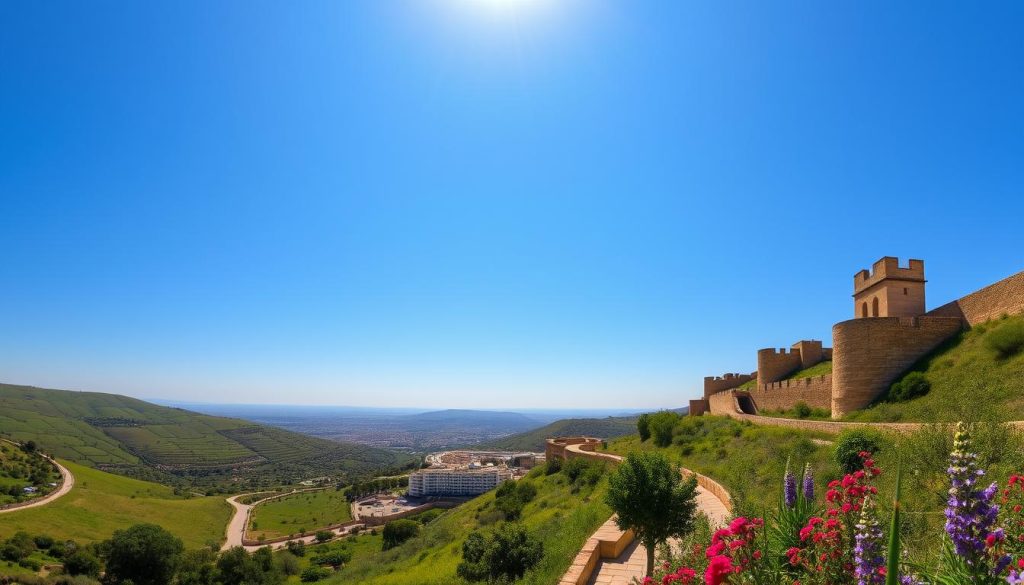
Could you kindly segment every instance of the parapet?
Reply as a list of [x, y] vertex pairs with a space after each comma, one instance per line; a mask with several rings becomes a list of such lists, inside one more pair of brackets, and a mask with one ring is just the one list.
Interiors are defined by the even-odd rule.
[[720, 376], [710, 376], [704, 378], [704, 399], [708, 399], [712, 394], [737, 387], [756, 377], [757, 373], [755, 372], [751, 374], [727, 373]]
[[899, 267], [899, 258], [886, 256], [880, 259], [873, 264], [871, 271], [861, 270], [854, 275], [854, 296], [883, 280], [895, 280], [921, 282], [925, 282], [924, 267], [924, 260], [914, 259], [909, 259], [907, 268]]

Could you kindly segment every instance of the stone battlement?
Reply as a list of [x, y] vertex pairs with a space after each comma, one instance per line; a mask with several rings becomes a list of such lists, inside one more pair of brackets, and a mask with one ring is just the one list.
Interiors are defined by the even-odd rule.
[[886, 256], [874, 263], [871, 270], [862, 269], [854, 275], [854, 291], [855, 295], [886, 279], [925, 282], [924, 269], [924, 261], [915, 259], [909, 259], [907, 268], [899, 267], [899, 258]]

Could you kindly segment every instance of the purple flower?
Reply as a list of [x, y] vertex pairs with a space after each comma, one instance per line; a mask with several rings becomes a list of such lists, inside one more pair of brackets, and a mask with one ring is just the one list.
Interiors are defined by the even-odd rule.
[[883, 535], [874, 512], [874, 507], [871, 498], [867, 497], [864, 501], [859, 520], [856, 526], [854, 556], [856, 585], [881, 585], [885, 583], [885, 577], [880, 570], [886, 563], [882, 553], [883, 547], [882, 543]]
[[788, 460], [784, 479], [784, 500], [786, 507], [791, 508], [795, 506], [797, 498], [797, 484], [795, 476], [790, 469]]
[[994, 528], [1000, 506], [991, 503], [999, 487], [994, 483], [982, 490], [977, 489], [978, 480], [984, 476], [984, 471], [977, 468], [977, 454], [970, 452], [970, 436], [962, 422], [958, 423], [948, 470], [951, 485], [945, 515], [947, 520], [945, 528], [956, 552], [974, 571], [996, 574], [1004, 570], [1010, 557], [993, 559], [987, 553], [985, 539], [992, 534], [998, 539], [1002, 532]]
[[806, 463], [802, 483], [803, 493], [804, 497], [807, 502], [813, 502], [814, 498], [814, 480], [811, 467], [809, 463]]

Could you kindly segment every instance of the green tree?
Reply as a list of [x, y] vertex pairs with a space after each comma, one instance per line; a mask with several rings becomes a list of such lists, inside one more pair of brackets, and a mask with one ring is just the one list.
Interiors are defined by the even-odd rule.
[[401, 519], [386, 523], [383, 530], [383, 540], [382, 545], [384, 551], [398, 546], [413, 537], [417, 535], [421, 525], [413, 520]]
[[682, 537], [693, 529], [696, 507], [697, 482], [695, 477], [683, 481], [678, 468], [661, 453], [643, 452], [630, 454], [610, 476], [606, 502], [617, 515], [617, 524], [622, 530], [632, 529], [637, 538], [647, 550], [646, 576], [652, 575], [656, 546], [672, 537]]
[[315, 537], [316, 542], [320, 543], [324, 543], [331, 540], [335, 535], [331, 531], [325, 530], [320, 530], [315, 533]]
[[271, 551], [268, 547], [258, 549], [252, 556], [241, 547], [234, 547], [221, 554], [216, 563], [216, 581], [223, 585], [271, 585], [282, 582], [283, 580], [274, 563]]
[[301, 572], [300, 580], [304, 583], [310, 583], [320, 581], [327, 578], [331, 575], [331, 570], [316, 566], [310, 566]]
[[101, 567], [100, 560], [93, 554], [83, 551], [79, 551], [64, 559], [63, 565], [65, 572], [69, 575], [75, 576], [82, 575], [92, 578], [98, 577], [100, 572]]
[[176, 585], [215, 585], [215, 567], [216, 553], [208, 548], [201, 549], [186, 551], [182, 556], [178, 567]]
[[543, 546], [539, 539], [529, 533], [520, 523], [504, 523], [487, 538], [475, 531], [469, 534], [463, 545], [463, 560], [457, 568], [457, 574], [468, 581], [511, 582], [521, 579], [526, 572], [540, 561], [543, 556]]
[[134, 585], [165, 585], [170, 583], [174, 575], [183, 550], [182, 542], [160, 526], [152, 524], [137, 524], [125, 530], [115, 531], [111, 538], [103, 544], [107, 580], [113, 583], [121, 583], [130, 582]]
[[680, 418], [676, 413], [669, 411], [660, 411], [650, 416], [649, 421], [650, 432], [656, 445], [660, 447], [666, 447], [671, 445], [675, 426]]
[[641, 442], [647, 441], [650, 437], [650, 418], [649, 414], [645, 413], [640, 415], [637, 421], [637, 428]]

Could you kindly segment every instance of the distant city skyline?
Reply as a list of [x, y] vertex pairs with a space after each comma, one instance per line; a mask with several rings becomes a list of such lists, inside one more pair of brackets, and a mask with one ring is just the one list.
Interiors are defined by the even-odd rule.
[[852, 318], [853, 274], [886, 255], [925, 260], [929, 309], [1024, 269], [1019, 223], [1024, 215], [1024, 81], [1019, 26], [1024, 6], [1009, 2], [979, 6], [870, 2], [841, 6], [557, 0], [506, 3], [428, 0], [422, 2], [198, 3], [155, 5], [16, 4], [4, 6], [0, 33], [0, 382], [186, 402], [517, 410], [678, 408], [700, 395], [703, 376], [755, 370], [755, 350], [812, 338], [829, 342], [832, 323]]

